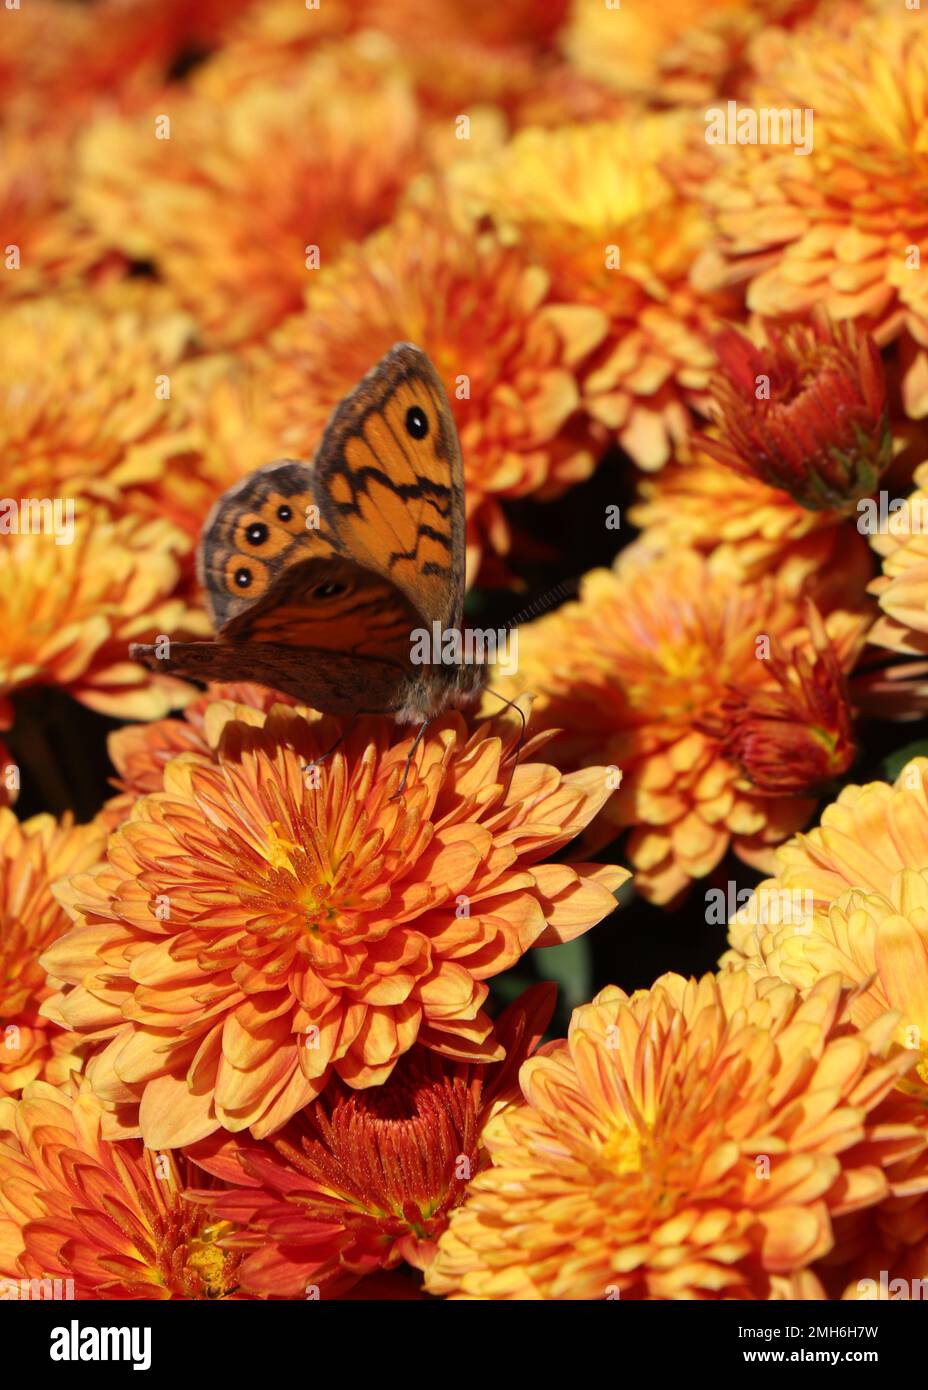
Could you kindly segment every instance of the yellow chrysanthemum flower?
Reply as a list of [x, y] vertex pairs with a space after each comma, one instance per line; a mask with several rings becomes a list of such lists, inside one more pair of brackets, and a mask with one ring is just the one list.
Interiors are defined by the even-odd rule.
[[869, 590], [877, 596], [881, 612], [872, 630], [871, 641], [902, 654], [924, 654], [928, 649], [928, 462], [921, 464], [914, 474], [915, 488], [906, 499], [894, 499], [891, 512], [887, 503], [885, 517], [880, 518], [878, 502], [872, 504], [873, 532], [870, 543], [882, 558], [882, 574], [872, 582]]
[[691, 426], [690, 408], [706, 388], [714, 356], [709, 340], [711, 328], [720, 314], [738, 312], [733, 297], [697, 294], [688, 283], [689, 270], [708, 233], [704, 215], [685, 189], [684, 170], [704, 156], [692, 143], [692, 122], [683, 111], [521, 132], [498, 154], [457, 167], [451, 182], [471, 212], [491, 217], [503, 240], [518, 243], [548, 271], [558, 300], [592, 306], [609, 315], [610, 330], [587, 374], [585, 397], [591, 416], [612, 431], [640, 466], [655, 470], [668, 459], [673, 441], [683, 442]]
[[754, 931], [764, 931], [758, 913], [768, 891], [771, 903], [785, 893], [796, 906], [791, 925], [806, 928], [813, 911], [828, 911], [841, 895], [851, 889], [887, 896], [901, 871], [928, 869], [928, 760], [917, 757], [906, 764], [893, 785], [882, 781], [843, 787], [836, 800], [823, 811], [820, 825], [780, 846], [773, 855], [773, 877], [758, 885], [754, 898], [737, 915], [731, 927], [731, 943], [736, 954], [725, 961], [736, 966], [742, 959], [758, 959], [759, 944]]
[[671, 974], [631, 996], [611, 986], [574, 1012], [567, 1041], [551, 1044], [520, 1069], [523, 1102], [502, 1112], [484, 1131], [493, 1166], [473, 1179], [463, 1206], [454, 1212], [426, 1281], [432, 1293], [475, 1299], [768, 1298], [779, 1295], [833, 1247], [833, 1217], [881, 1202], [890, 1191], [884, 1165], [926, 1139], [910, 1125], [881, 1130], [881, 1104], [911, 1059], [902, 1053], [887, 1057], [892, 1014], [858, 1030], [849, 1021], [849, 996], [836, 976], [820, 982], [804, 1000], [791, 986], [769, 980], [755, 984], [743, 973], [687, 981]]
[[779, 143], [716, 146], [718, 173], [704, 185], [705, 204], [714, 217], [716, 236], [693, 276], [702, 287], [748, 280], [747, 306], [766, 317], [803, 316], [819, 304], [836, 320], [852, 319], [883, 345], [899, 338], [906, 371], [902, 396], [907, 413], [918, 419], [928, 413], [928, 300], [920, 265], [928, 250], [928, 172], [924, 136], [928, 112], [928, 29], [902, 6], [893, 12], [846, 27], [812, 29], [772, 47], [775, 57], [751, 93], [749, 107], [806, 112], [811, 150], [801, 157]]
[[[888, 1010], [895, 1011], [894, 1045], [913, 1059], [912, 1069], [899, 1081], [894, 1113], [899, 1123], [911, 1123], [928, 1136], [928, 800], [925, 793], [928, 760], [918, 758], [906, 765], [894, 787], [884, 783], [847, 787], [823, 815], [821, 826], [781, 847], [776, 853], [777, 877], [764, 881], [729, 923], [730, 948], [721, 965], [758, 981], [771, 976], [808, 993], [825, 977], [837, 973], [854, 992], [849, 1007], [853, 1022], [864, 1029]], [[918, 1247], [928, 1248], [928, 1199], [923, 1195], [928, 1174], [928, 1159], [918, 1151], [891, 1166], [895, 1196], [874, 1211], [840, 1223], [836, 1248], [824, 1273], [832, 1296], [880, 1296], [858, 1281], [908, 1277], [917, 1262]]]

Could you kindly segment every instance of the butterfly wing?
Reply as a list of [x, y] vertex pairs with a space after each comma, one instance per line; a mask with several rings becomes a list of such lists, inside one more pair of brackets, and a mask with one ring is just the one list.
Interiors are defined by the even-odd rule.
[[199, 571], [214, 623], [222, 637], [233, 642], [269, 643], [369, 655], [400, 663], [409, 661], [410, 633], [419, 621], [411, 605], [393, 584], [341, 554], [337, 544], [320, 522], [319, 510], [313, 499], [312, 467], [299, 461], [282, 460], [262, 468], [227, 491], [212, 509], [202, 533], [199, 552]]
[[396, 344], [335, 411], [325, 431], [314, 464], [313, 480], [324, 524], [341, 551], [400, 590], [427, 624], [437, 620], [444, 628], [461, 626], [463, 606], [465, 555], [465, 519], [463, 469], [456, 427], [444, 388], [427, 355], [412, 344]]
[[168, 673], [204, 682], [249, 680], [286, 693], [315, 708], [334, 715], [395, 712], [402, 704], [407, 690], [408, 672], [395, 663], [332, 651], [310, 650], [267, 642], [240, 644], [221, 641], [186, 643], [171, 642], [168, 656], [159, 656], [156, 646], [132, 644], [129, 655], [160, 674]]
[[170, 656], [158, 657], [156, 647], [134, 645], [130, 654], [153, 669], [205, 681], [251, 678], [332, 714], [395, 712], [403, 706], [414, 673], [409, 661], [411, 631], [424, 621], [454, 628], [461, 625], [464, 587], [464, 487], [457, 433], [444, 389], [425, 353], [410, 344], [399, 344], [368, 374], [332, 415], [313, 466], [294, 460], [276, 461], [242, 480], [221, 497], [206, 520], [198, 553], [198, 568], [219, 640], [211, 643], [171, 643]]
[[419, 621], [411, 605], [393, 585], [338, 554], [300, 559], [283, 572], [256, 603], [227, 622], [221, 635], [230, 642], [270, 643], [376, 657], [403, 665], [409, 663], [411, 636]]
[[198, 572], [215, 628], [221, 633], [229, 621], [242, 615], [271, 590], [276, 580], [297, 560], [336, 554], [334, 543], [318, 523], [319, 510], [314, 500], [311, 466], [297, 460], [278, 460], [255, 471], [226, 491], [213, 506], [204, 525], [198, 551]]

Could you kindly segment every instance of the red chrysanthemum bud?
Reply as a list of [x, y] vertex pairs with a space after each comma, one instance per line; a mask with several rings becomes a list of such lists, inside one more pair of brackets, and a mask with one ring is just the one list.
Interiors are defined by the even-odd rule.
[[868, 335], [859, 335], [851, 323], [835, 323], [818, 313], [808, 325], [793, 325], [783, 331], [768, 327], [766, 346], [757, 346], [736, 328], [725, 328], [714, 341], [721, 369], [710, 387], [710, 409], [719, 437], [699, 440], [704, 451], [730, 468], [788, 492], [799, 504], [811, 510], [853, 511], [859, 498], [872, 494], [891, 459], [892, 436], [889, 429], [884, 372], [878, 348]]
[[720, 741], [723, 755], [740, 769], [756, 791], [776, 796], [809, 796], [849, 768], [855, 755], [851, 704], [843, 671], [817, 611], [810, 603], [806, 612], [813, 653], [799, 648], [787, 653], [776, 640], [771, 645], [770, 672], [780, 689], [756, 690], [733, 688], [705, 727]]
[[223, 1174], [228, 1187], [188, 1193], [191, 1202], [208, 1205], [214, 1218], [234, 1222], [238, 1231], [223, 1243], [247, 1251], [240, 1275], [242, 1289], [267, 1297], [301, 1297], [315, 1283], [325, 1297], [342, 1296], [362, 1277], [406, 1263], [422, 1271], [428, 1267], [451, 1213], [464, 1199], [470, 1179], [487, 1162], [482, 1146], [482, 1128], [499, 1107], [516, 1099], [520, 1065], [535, 1049], [550, 1020], [555, 993], [552, 985], [535, 985], [501, 1013], [495, 1027], [507, 1054], [501, 1063], [470, 1064], [439, 1056], [418, 1045], [403, 1057], [384, 1084], [357, 1090], [335, 1080], [320, 1097], [264, 1142], [246, 1135], [219, 1133], [189, 1148], [191, 1159], [214, 1177]]

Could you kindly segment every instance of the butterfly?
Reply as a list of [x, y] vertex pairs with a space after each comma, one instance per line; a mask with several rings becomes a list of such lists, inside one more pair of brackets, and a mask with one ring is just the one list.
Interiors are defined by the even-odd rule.
[[465, 495], [459, 439], [444, 388], [426, 353], [410, 343], [397, 343], [334, 410], [312, 464], [286, 458], [263, 466], [223, 493], [206, 519], [196, 561], [217, 637], [209, 642], [172, 642], [130, 646], [130, 656], [152, 668], [205, 681], [253, 680], [333, 715], [390, 714], [400, 723], [425, 723], [445, 709], [475, 706], [485, 680], [481, 664], [412, 663], [412, 633], [462, 629], [465, 568]]

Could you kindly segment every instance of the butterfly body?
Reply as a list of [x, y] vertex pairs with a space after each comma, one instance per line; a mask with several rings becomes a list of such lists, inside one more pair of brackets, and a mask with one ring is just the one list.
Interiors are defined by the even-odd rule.
[[449, 667], [423, 668], [423, 674], [409, 679], [402, 693], [402, 701], [392, 713], [398, 723], [421, 723], [449, 709], [472, 709], [479, 704], [485, 682], [484, 668], [478, 665], [459, 665]]
[[413, 634], [430, 627], [461, 632], [463, 620], [465, 518], [463, 472], [456, 430], [444, 389], [427, 355], [411, 344], [397, 344], [334, 411], [312, 465], [290, 458], [269, 464], [233, 486], [215, 504], [202, 530], [197, 567], [217, 633], [216, 641], [132, 647], [130, 654], [153, 668], [203, 680], [255, 680], [332, 714], [390, 713], [401, 723], [423, 722], [446, 709], [475, 705], [483, 684], [483, 666], [468, 662], [413, 663]]

